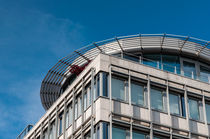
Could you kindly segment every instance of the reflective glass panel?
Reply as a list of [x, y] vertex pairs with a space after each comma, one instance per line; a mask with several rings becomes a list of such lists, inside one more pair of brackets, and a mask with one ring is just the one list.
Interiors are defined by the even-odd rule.
[[160, 55], [150, 54], [147, 54], [143, 55], [143, 64], [157, 68], [159, 68], [160, 70], [161, 66], [161, 56]]
[[207, 122], [210, 123], [210, 104], [206, 104], [206, 114]]
[[189, 106], [190, 118], [191, 118], [195, 120], [199, 120], [200, 119], [199, 116], [199, 112], [198, 101], [197, 100], [189, 99]]
[[196, 73], [195, 64], [194, 63], [186, 62], [188, 61], [183, 61], [183, 66], [184, 76], [195, 79], [198, 77], [196, 77]]
[[125, 130], [118, 128], [114, 128], [113, 126], [112, 131], [112, 138], [115, 139], [126, 139], [126, 130]]
[[162, 55], [162, 66], [163, 70], [175, 73], [180, 74], [180, 61], [178, 56], [166, 55]]
[[144, 87], [142, 85], [135, 83], [132, 82], [131, 85], [131, 102], [134, 104], [140, 105], [144, 105]]
[[116, 79], [117, 78], [112, 78], [112, 82], [111, 80], [112, 84], [112, 98], [119, 100], [121, 100], [125, 101], [126, 100], [125, 97], [125, 85], [124, 87], [125, 83], [124, 80]]
[[179, 101], [180, 97], [177, 95], [173, 94], [169, 94], [169, 98], [170, 108], [170, 113], [173, 114], [180, 115], [180, 99]]
[[134, 55], [124, 54], [123, 53], [123, 58], [127, 59], [132, 61], [139, 62], [139, 57]]
[[145, 135], [144, 134], [136, 133], [138, 132], [134, 132], [132, 133], [133, 139], [146, 139]]
[[161, 90], [156, 90], [158, 89], [151, 88], [151, 106], [153, 109], [157, 109], [162, 111], [163, 109], [163, 94]]
[[200, 66], [200, 80], [206, 82], [210, 83], [210, 69], [206, 68], [208, 67]]

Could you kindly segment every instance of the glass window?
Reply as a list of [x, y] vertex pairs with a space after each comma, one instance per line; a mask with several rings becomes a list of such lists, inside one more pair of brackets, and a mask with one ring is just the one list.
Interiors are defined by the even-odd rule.
[[205, 82], [210, 83], [210, 69], [206, 68], [208, 67], [200, 66], [200, 80]]
[[160, 68], [161, 66], [161, 56], [160, 55], [152, 54], [144, 54], [143, 57], [143, 64], [157, 68], [161, 69]]
[[164, 55], [162, 55], [162, 66], [163, 70], [175, 73], [180, 74], [180, 61], [178, 56]]
[[85, 92], [84, 97], [84, 110], [88, 109], [87, 108], [87, 92]]
[[140, 105], [144, 105], [144, 86], [133, 82], [131, 82], [131, 102], [134, 104]]
[[103, 88], [103, 96], [106, 96], [107, 98], [108, 94], [108, 89], [107, 91], [108, 85], [108, 74], [103, 72], [102, 75], [103, 78], [102, 79], [103, 84], [101, 85], [103, 85], [102, 90]]
[[90, 84], [87, 89], [87, 106], [88, 108], [91, 104], [91, 98], [92, 100], [91, 96], [92, 98], [91, 93], [91, 89]]
[[170, 92], [169, 97], [170, 111], [171, 114], [181, 115], [180, 106], [180, 96], [179, 95], [171, 94]]
[[66, 130], [68, 128], [69, 124], [69, 111], [67, 111], [66, 114], [66, 118], [65, 121], [66, 119], [65, 124]]
[[146, 135], [136, 132], [133, 132], [132, 135], [133, 137], [131, 138], [136, 139], [146, 139]]
[[126, 59], [137, 62], [139, 62], [139, 56], [131, 55], [127, 54], [123, 54], [123, 58]]
[[81, 110], [82, 104], [81, 103], [82, 99], [81, 96], [77, 96], [79, 97], [76, 97], [75, 102], [75, 119], [76, 119], [81, 115], [82, 109]]
[[128, 133], [125, 129], [117, 128], [113, 127], [112, 130], [112, 138], [115, 139], [129, 139], [129, 131]]
[[73, 120], [73, 110], [72, 105], [70, 105], [69, 112], [69, 126], [72, 124]]
[[196, 64], [192, 63], [186, 61], [183, 61], [183, 66], [184, 76], [195, 79], [197, 78], [196, 75], [196, 70], [195, 65]]
[[155, 109], [163, 111], [164, 110], [163, 107], [163, 94], [164, 94], [162, 90], [154, 89], [156, 88], [151, 88], [151, 106], [154, 110]]
[[76, 99], [75, 102], [75, 110], [74, 114], [75, 112], [74, 118], [77, 119], [78, 115], [78, 108], [77, 104], [78, 106]]
[[206, 108], [206, 114], [207, 122], [210, 123], [210, 104], [205, 104]]
[[199, 104], [197, 100], [193, 99], [189, 99], [189, 108], [190, 118], [195, 120], [199, 120], [200, 119], [199, 112], [199, 105], [197, 104]]
[[62, 123], [63, 119], [62, 115], [63, 117], [62, 113], [59, 117], [59, 135], [63, 134], [62, 133]]
[[104, 125], [102, 127], [103, 133], [102, 137], [103, 135], [103, 139], [108, 139], [109, 137], [108, 123], [103, 122], [102, 124]]
[[78, 118], [80, 116], [82, 111], [81, 106], [82, 108], [82, 101], [81, 103], [82, 99], [81, 97], [82, 96], [78, 97]]
[[126, 97], [125, 88], [126, 83], [125, 80], [118, 79], [116, 78], [112, 78], [112, 98], [119, 100], [121, 100], [126, 101]]
[[55, 123], [54, 121], [51, 125], [49, 136], [50, 139], [54, 139], [55, 137]]

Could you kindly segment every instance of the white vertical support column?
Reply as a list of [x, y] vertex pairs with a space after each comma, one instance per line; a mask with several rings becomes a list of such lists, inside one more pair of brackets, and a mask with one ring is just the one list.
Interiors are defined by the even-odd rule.
[[64, 101], [64, 111], [62, 124], [63, 134], [63, 138], [66, 139], [66, 119], [67, 105], [67, 99], [65, 96]]
[[95, 69], [93, 68], [91, 68], [91, 139], [93, 139], [94, 131], [94, 122], [93, 124], [94, 120], [94, 116], [93, 109], [94, 105], [93, 107], [94, 99], [93, 101], [94, 96], [93, 98], [94, 94], [94, 83]]
[[109, 118], [110, 126], [110, 130], [109, 128], [110, 132], [109, 131], [110, 134], [110, 139], [112, 139], [112, 91], [111, 86], [112, 88], [111, 83], [112, 76], [111, 72], [112, 68], [110, 64], [109, 67], [109, 93], [110, 107], [110, 113]]
[[48, 130], [47, 128], [48, 139], [50, 139], [50, 127], [51, 129], [50, 120], [50, 115], [48, 115]]
[[151, 90], [150, 79], [150, 75], [148, 75], [147, 80], [148, 80], [147, 85], [147, 89], [148, 93], [147, 91], [148, 95], [148, 99], [147, 97], [148, 101], [148, 108], [150, 112], [150, 139], [153, 139], [153, 120], [151, 106], [151, 100], [150, 102], [151, 98], [150, 100], [151, 96]]
[[56, 139], [58, 138], [58, 129], [59, 131], [58, 124], [58, 106], [56, 106], [56, 113], [55, 126], [56, 129], [55, 136]]
[[184, 94], [185, 104], [186, 114], [186, 118], [189, 132], [189, 138], [191, 138], [190, 130], [189, 119], [189, 114], [188, 103], [187, 90], [187, 88], [185, 84], [184, 87]]
[[[82, 101], [81, 105], [82, 113], [82, 124], [83, 122], [84, 124], [84, 95], [85, 87], [84, 82], [84, 78], [82, 78]], [[81, 126], [81, 138], [84, 139], [83, 125], [83, 124]]]

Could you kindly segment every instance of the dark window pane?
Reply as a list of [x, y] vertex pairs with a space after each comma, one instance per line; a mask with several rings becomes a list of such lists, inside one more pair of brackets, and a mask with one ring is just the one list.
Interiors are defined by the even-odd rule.
[[143, 64], [157, 68], [160, 68], [161, 66], [161, 56], [159, 55], [152, 54], [154, 55], [150, 54], [146, 55], [148, 54], [144, 55], [143, 56]]
[[196, 73], [195, 64], [194, 63], [186, 62], [188, 61], [183, 61], [183, 67], [184, 75], [187, 77], [195, 79], [198, 77], [196, 77]]
[[175, 73], [180, 74], [180, 61], [178, 56], [164, 55], [162, 55], [162, 62], [163, 70], [164, 70]]
[[139, 57], [137, 56], [126, 54], [124, 54], [123, 57], [125, 59], [131, 60], [132, 61], [139, 62]]

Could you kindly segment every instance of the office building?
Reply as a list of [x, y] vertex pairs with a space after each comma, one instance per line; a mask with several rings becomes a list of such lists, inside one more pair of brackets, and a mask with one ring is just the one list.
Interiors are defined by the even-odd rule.
[[139, 35], [126, 36], [114, 38], [94, 43], [77, 50], [60, 60], [51, 68], [42, 82], [40, 91], [41, 101], [46, 112], [43, 116], [34, 126], [25, 137], [25, 139], [74, 139], [78, 138], [87, 139], [155, 139], [210, 139], [210, 51], [209, 42], [195, 38], [166, 34], [137, 34]]

